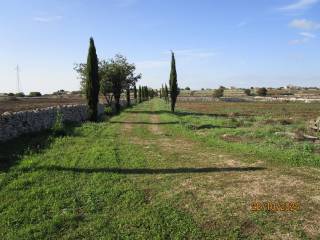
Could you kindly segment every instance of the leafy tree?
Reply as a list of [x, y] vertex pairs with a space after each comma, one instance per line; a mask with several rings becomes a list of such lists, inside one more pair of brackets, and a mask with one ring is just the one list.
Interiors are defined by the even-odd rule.
[[176, 66], [174, 53], [172, 51], [171, 69], [169, 84], [170, 84], [170, 88], [171, 106], [171, 111], [174, 112], [175, 110], [175, 106], [177, 98], [177, 97], [179, 94], [178, 86], [177, 81], [177, 77]]
[[86, 95], [87, 101], [89, 108], [89, 119], [92, 121], [97, 121], [98, 116], [97, 107], [99, 99], [98, 100], [99, 94], [99, 87], [100, 89], [99, 83], [98, 62], [98, 60], [95, 47], [93, 38], [90, 38], [90, 43], [87, 61], [87, 76], [86, 91]]
[[[141, 78], [141, 74], [136, 75], [135, 70], [136, 68], [134, 64], [128, 63], [127, 59], [123, 55], [117, 54], [114, 58], [107, 61], [103, 60], [99, 61], [100, 90], [101, 94], [103, 94], [108, 104], [111, 105], [114, 99], [115, 103], [116, 111], [119, 112], [120, 110], [120, 98], [122, 93], [129, 88], [133, 87], [140, 78]], [[86, 89], [86, 83], [83, 82], [83, 77], [87, 71], [87, 64], [77, 64], [74, 68], [77, 72], [80, 77], [82, 89]]]
[[39, 97], [43, 95], [39, 92], [30, 92], [28, 96], [31, 97]]
[[245, 89], [244, 91], [247, 96], [250, 96], [251, 94], [251, 90], [249, 89]]
[[221, 86], [219, 88], [214, 91], [213, 96], [214, 97], [219, 98], [223, 97], [224, 91], [225, 88]]
[[185, 90], [191, 90], [190, 87], [186, 87]]
[[25, 94], [23, 92], [19, 92], [14, 95], [17, 97], [25, 97]]
[[52, 95], [62, 96], [62, 95], [66, 94], [66, 91], [62, 89], [59, 90], [54, 92], [53, 91]]
[[267, 90], [264, 86], [263, 88], [259, 88], [257, 91], [257, 95], [260, 96], [266, 96], [267, 94]]

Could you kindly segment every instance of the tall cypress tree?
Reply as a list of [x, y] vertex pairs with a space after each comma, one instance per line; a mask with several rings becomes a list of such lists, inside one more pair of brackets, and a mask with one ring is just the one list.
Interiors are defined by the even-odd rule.
[[163, 98], [164, 96], [164, 89], [163, 84], [162, 84], [160, 92], [160, 98]]
[[145, 101], [146, 99], [145, 86], [143, 86], [142, 89], [142, 100]]
[[169, 82], [170, 88], [171, 106], [171, 111], [174, 112], [175, 110], [175, 106], [177, 97], [179, 93], [178, 88], [177, 77], [176, 66], [174, 53], [172, 51], [171, 69], [170, 78]]
[[137, 102], [137, 91], [136, 84], [134, 84], [134, 88], [133, 91], [134, 89], [134, 93], [135, 105]]
[[139, 100], [139, 104], [140, 103], [142, 102], [142, 91], [141, 86], [139, 86], [138, 96]]
[[89, 120], [92, 121], [97, 121], [98, 117], [97, 106], [98, 108], [99, 96], [99, 83], [98, 64], [98, 60], [96, 52], [96, 50], [93, 38], [91, 36], [90, 41], [90, 43], [87, 60], [87, 69], [86, 90], [86, 94], [87, 102], [89, 109], [88, 108]]
[[166, 103], [168, 103], [169, 99], [169, 93], [168, 89], [167, 84], [165, 84], [164, 95]]
[[130, 107], [131, 105], [130, 93], [130, 89], [129, 84], [126, 89], [126, 93], [127, 107]]

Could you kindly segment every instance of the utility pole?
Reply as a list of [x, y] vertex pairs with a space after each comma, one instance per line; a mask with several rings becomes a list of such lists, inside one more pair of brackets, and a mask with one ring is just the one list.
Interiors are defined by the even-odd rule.
[[17, 81], [17, 93], [19, 93], [21, 91], [20, 86], [20, 69], [18, 64], [16, 67]]

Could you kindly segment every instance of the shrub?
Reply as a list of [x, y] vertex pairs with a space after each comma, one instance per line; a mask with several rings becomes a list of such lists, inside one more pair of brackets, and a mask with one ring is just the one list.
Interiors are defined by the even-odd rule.
[[15, 94], [13, 93], [8, 93], [8, 96], [15, 96]]
[[257, 95], [260, 96], [266, 96], [267, 94], [267, 90], [264, 86], [263, 88], [259, 88], [257, 91]]
[[52, 95], [61, 95], [65, 94], [65, 92], [62, 88], [61, 90], [59, 90], [55, 92], [52, 93]]
[[249, 89], [245, 89], [244, 91], [247, 96], [250, 96], [251, 94], [251, 90]]
[[57, 110], [57, 112], [54, 124], [52, 128], [53, 133], [56, 135], [60, 135], [64, 133], [63, 115], [61, 112], [62, 111]]
[[16, 93], [15, 96], [18, 97], [25, 97], [25, 94], [22, 92], [18, 92], [20, 93]]
[[108, 115], [111, 115], [113, 112], [112, 107], [108, 106], [107, 105], [104, 109], [104, 113]]
[[39, 92], [30, 92], [28, 96], [31, 97], [39, 97], [43, 95]]
[[215, 90], [213, 94], [213, 98], [214, 97], [218, 98], [223, 97], [224, 89], [225, 88], [221, 87], [220, 88]]

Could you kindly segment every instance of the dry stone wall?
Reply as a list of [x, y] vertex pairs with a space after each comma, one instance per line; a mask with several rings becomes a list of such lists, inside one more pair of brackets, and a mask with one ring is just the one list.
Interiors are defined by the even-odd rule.
[[[6, 112], [0, 115], [0, 142], [2, 142], [16, 137], [22, 134], [27, 133], [35, 132], [51, 128], [54, 124], [56, 120], [59, 111], [61, 113], [62, 121], [65, 122], [69, 121], [72, 122], [82, 122], [87, 120], [88, 116], [87, 112], [88, 108], [84, 103], [83, 105], [66, 105], [25, 111], [15, 112]], [[99, 103], [98, 108], [98, 115], [103, 114], [104, 110], [104, 105]]]

